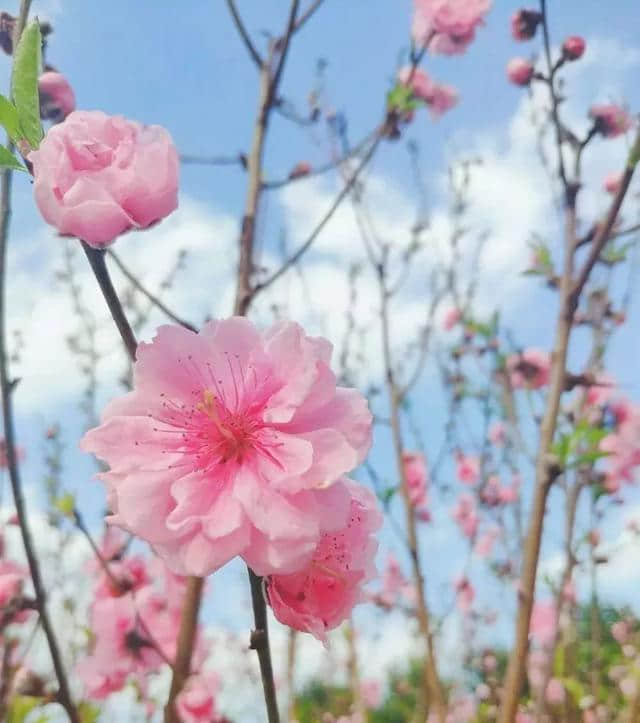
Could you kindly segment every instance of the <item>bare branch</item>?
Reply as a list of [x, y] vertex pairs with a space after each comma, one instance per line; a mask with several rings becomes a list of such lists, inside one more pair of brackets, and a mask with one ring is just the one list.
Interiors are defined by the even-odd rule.
[[263, 62], [264, 62], [256, 49], [236, 8], [234, 0], [227, 0], [227, 5], [232, 17], [234, 23], [254, 63], [259, 69], [263, 67]]

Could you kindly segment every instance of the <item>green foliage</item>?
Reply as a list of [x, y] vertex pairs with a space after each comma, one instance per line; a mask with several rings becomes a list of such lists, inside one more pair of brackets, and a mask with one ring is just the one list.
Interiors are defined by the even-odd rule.
[[350, 708], [353, 702], [351, 692], [345, 687], [326, 685], [319, 681], [311, 681], [296, 699], [294, 704], [295, 718], [300, 723], [316, 723], [321, 720], [324, 713], [330, 711], [336, 715], [346, 715], [350, 713]]
[[17, 695], [12, 697], [7, 711], [6, 723], [25, 723], [28, 714], [39, 706], [43, 704], [43, 699], [39, 697]]
[[23, 136], [20, 126], [20, 122], [18, 112], [15, 106], [5, 97], [0, 94], [0, 123], [4, 128], [11, 139], [15, 143], [19, 142]]
[[25, 27], [14, 53], [14, 59], [11, 83], [12, 96], [16, 108], [23, 137], [29, 144], [32, 149], [37, 149], [43, 136], [40, 114], [38, 86], [38, 78], [41, 71], [42, 60], [41, 53], [42, 41], [39, 21], [35, 19]]
[[93, 704], [87, 701], [81, 701], [78, 706], [78, 711], [81, 723], [95, 723], [99, 719], [100, 713], [100, 709]]
[[387, 95], [387, 106], [388, 110], [404, 114], [420, 108], [423, 104], [420, 100], [415, 97], [412, 91], [408, 86], [401, 84], [397, 84]]
[[75, 496], [71, 493], [68, 492], [56, 498], [53, 502], [54, 508], [61, 514], [66, 517], [73, 517], [75, 506]]
[[609, 432], [602, 427], [594, 426], [583, 420], [579, 422], [571, 432], [562, 435], [558, 441], [553, 445], [552, 450], [564, 468], [574, 467], [592, 463], [609, 454], [599, 449], [599, 445], [602, 440]]
[[0, 145], [0, 167], [9, 168], [13, 170], [18, 170], [26, 172], [26, 168], [24, 166], [13, 154], [9, 149], [5, 147]]

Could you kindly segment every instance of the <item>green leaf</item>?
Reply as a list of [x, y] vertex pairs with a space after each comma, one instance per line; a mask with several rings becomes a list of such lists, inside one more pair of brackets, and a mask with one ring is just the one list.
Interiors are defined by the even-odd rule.
[[585, 693], [584, 689], [580, 682], [573, 678], [564, 678], [562, 682], [571, 695], [576, 705], [579, 705], [580, 701], [584, 697]]
[[5, 97], [0, 94], [0, 123], [5, 129], [12, 141], [17, 142], [23, 137], [20, 128], [20, 122], [17, 110], [13, 104]]
[[415, 97], [410, 87], [402, 84], [397, 84], [387, 95], [387, 107], [392, 110], [396, 110], [401, 113], [410, 111], [421, 107], [422, 102]]
[[73, 494], [67, 492], [53, 501], [54, 508], [60, 512], [63, 515], [67, 517], [72, 517], [75, 507], [75, 499]]
[[82, 723], [95, 723], [98, 719], [100, 715], [100, 709], [95, 706], [91, 703], [86, 701], [81, 701], [78, 706], [78, 710], [81, 722]]
[[35, 19], [24, 30], [14, 53], [14, 61], [12, 73], [11, 86], [13, 100], [17, 109], [22, 134], [33, 149], [37, 149], [43, 136], [43, 132], [40, 117], [38, 86], [38, 79], [41, 69], [41, 37], [39, 21]]
[[26, 169], [22, 163], [10, 152], [8, 148], [0, 145], [0, 168], [10, 168], [14, 170], [18, 170], [26, 172]]
[[7, 714], [7, 723], [24, 723], [24, 722], [31, 711], [42, 704], [42, 698], [29, 696], [16, 695], [12, 699]]

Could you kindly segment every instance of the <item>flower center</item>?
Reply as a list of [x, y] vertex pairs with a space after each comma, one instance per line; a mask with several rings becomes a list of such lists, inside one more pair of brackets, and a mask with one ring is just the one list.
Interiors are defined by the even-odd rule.
[[245, 414], [231, 412], [222, 404], [211, 390], [207, 389], [203, 393], [203, 400], [197, 404], [196, 408], [208, 417], [213, 424], [208, 441], [211, 446], [210, 452], [217, 454], [221, 463], [232, 461], [242, 462], [246, 454], [254, 448], [256, 440], [254, 434], [257, 428], [257, 423]]

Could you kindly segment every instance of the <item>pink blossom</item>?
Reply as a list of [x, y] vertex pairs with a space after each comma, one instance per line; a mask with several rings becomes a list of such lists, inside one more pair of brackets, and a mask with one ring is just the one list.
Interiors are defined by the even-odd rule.
[[108, 463], [111, 471], [100, 475], [107, 486], [113, 522], [150, 542], [171, 568], [182, 574], [206, 575], [240, 554], [258, 575], [295, 572], [309, 562], [322, 530], [341, 528], [348, 513], [346, 486], [331, 484], [362, 461], [370, 445], [371, 416], [365, 399], [355, 390], [338, 387], [329, 366], [331, 347], [324, 339], [307, 337], [297, 323], [281, 322], [262, 334], [247, 319], [237, 317], [207, 323], [198, 335], [178, 326], [162, 326], [151, 344], [140, 343], [134, 370], [134, 390], [106, 407], [101, 426], [87, 432], [80, 445]]
[[624, 620], [620, 620], [612, 624], [611, 629], [611, 633], [615, 640], [621, 645], [627, 642], [631, 634], [631, 627], [628, 621]]
[[552, 642], [555, 636], [557, 622], [555, 604], [551, 601], [541, 601], [535, 603], [533, 607], [530, 622], [529, 634], [532, 639], [541, 646], [545, 646]]
[[477, 555], [482, 558], [487, 558], [491, 555], [495, 542], [500, 538], [501, 534], [500, 528], [496, 526], [492, 526], [479, 537], [476, 543], [474, 550]]
[[444, 330], [448, 331], [452, 329], [462, 318], [462, 314], [461, 310], [455, 307], [451, 307], [445, 314], [442, 324]]
[[75, 110], [76, 104], [74, 91], [65, 76], [60, 73], [52, 71], [47, 71], [40, 75], [38, 82], [38, 87], [40, 99], [40, 114], [42, 119], [47, 120], [52, 120], [56, 122], [63, 120], [73, 111]]
[[216, 712], [215, 695], [219, 686], [218, 678], [215, 674], [203, 673], [190, 676], [176, 699], [176, 710], [182, 723], [215, 723], [222, 720]]
[[[0, 610], [5, 612], [10, 605], [21, 597], [24, 583], [28, 578], [28, 573], [26, 569], [10, 560], [0, 559]], [[10, 620], [12, 622], [22, 622], [29, 616], [29, 611], [22, 611], [14, 613]]]
[[528, 86], [534, 74], [534, 68], [532, 62], [520, 57], [513, 57], [507, 64], [507, 76], [510, 82], [519, 86]]
[[459, 578], [455, 581], [456, 603], [459, 609], [464, 615], [468, 614], [475, 598], [475, 590], [469, 579], [465, 576]]
[[599, 374], [587, 388], [586, 401], [589, 406], [602, 406], [610, 400], [613, 394], [615, 387], [615, 382], [613, 378], [606, 374]]
[[137, 590], [149, 583], [146, 561], [140, 556], [131, 556], [122, 561], [108, 562], [109, 574], [100, 567], [98, 577], [94, 589], [94, 598], [117, 597], [128, 592]]
[[374, 679], [362, 680], [360, 684], [360, 693], [364, 706], [369, 709], [375, 709], [379, 707], [382, 701], [382, 687], [379, 681]]
[[349, 508], [349, 519], [343, 527], [323, 533], [307, 569], [288, 575], [271, 575], [267, 582], [267, 596], [276, 618], [282, 623], [295, 629], [311, 633], [318, 639], [325, 641], [327, 631], [334, 628], [349, 616], [354, 606], [364, 598], [362, 588], [375, 574], [374, 558], [377, 546], [373, 533], [380, 527], [382, 520], [375, 498], [367, 489], [346, 478], [336, 486], [342, 486], [351, 497]]
[[619, 410], [621, 420], [614, 431], [601, 440], [599, 447], [602, 451], [607, 453], [605, 468], [605, 486], [609, 492], [617, 492], [622, 482], [633, 483], [636, 468], [640, 465], [640, 406], [625, 404], [614, 408], [614, 414]]
[[35, 200], [44, 219], [62, 234], [76, 236], [96, 248], [106, 247], [126, 230], [145, 228], [167, 216], [178, 206], [178, 154], [167, 131], [159, 126], [145, 126], [118, 116], [110, 117], [100, 111], [73, 111], [66, 119], [49, 130], [38, 149], [27, 156], [33, 165]]
[[476, 686], [475, 693], [476, 697], [480, 700], [488, 700], [491, 695], [491, 690], [489, 686], [485, 683], [481, 683]]
[[548, 653], [542, 650], [531, 650], [528, 656], [527, 665], [527, 673], [531, 687], [535, 689], [540, 689], [544, 681], [545, 671], [548, 661]]
[[430, 51], [435, 53], [454, 54], [463, 53], [474, 39], [476, 30], [480, 26], [484, 24], [484, 19], [491, 6], [491, 0], [415, 0], [414, 5], [415, 9], [412, 28], [412, 35], [417, 45], [423, 46], [428, 45]]
[[584, 53], [586, 46], [585, 40], [580, 36], [570, 36], [565, 39], [562, 46], [562, 50], [564, 58], [570, 61], [574, 61], [580, 58]]
[[520, 709], [516, 715], [515, 723], [534, 723], [534, 717], [525, 711]]
[[380, 593], [375, 597], [383, 605], [387, 607], [392, 607], [396, 602], [399, 596], [406, 588], [408, 584], [397, 559], [390, 553], [387, 557], [386, 564], [382, 576], [382, 587]]
[[539, 11], [527, 9], [520, 9], [511, 17], [511, 30], [512, 36], [515, 40], [522, 41], [528, 40], [534, 37], [538, 26], [542, 19], [542, 15]]
[[548, 353], [540, 350], [531, 348], [523, 351], [522, 353], [510, 355], [507, 359], [506, 364], [512, 387], [516, 389], [520, 388], [537, 389], [547, 385], [549, 381], [550, 369], [550, 357]]
[[566, 696], [566, 692], [563, 684], [558, 678], [551, 678], [546, 686], [545, 697], [548, 703], [552, 705], [559, 705], [563, 703]]
[[458, 480], [465, 484], [471, 485], [476, 483], [479, 479], [480, 467], [480, 462], [477, 457], [458, 453], [456, 460], [456, 469]]
[[424, 455], [417, 453], [411, 453], [405, 452], [402, 456], [405, 481], [407, 488], [410, 501], [414, 508], [425, 507], [428, 503], [428, 475]]
[[620, 172], [610, 172], [605, 178], [603, 182], [603, 187], [606, 192], [612, 195], [616, 195], [621, 187], [623, 176]]
[[469, 538], [473, 538], [476, 534], [478, 523], [478, 519], [475, 502], [472, 496], [468, 494], [463, 494], [459, 496], [456, 506], [452, 511], [453, 518], [460, 528], [463, 535]]
[[492, 653], [485, 653], [482, 658], [482, 664], [484, 671], [488, 673], [492, 673], [497, 670], [498, 662], [496, 656]]
[[505, 505], [518, 501], [521, 483], [520, 476], [514, 475], [511, 485], [507, 486], [501, 486], [498, 495], [499, 503]]
[[480, 497], [483, 503], [492, 507], [500, 504], [500, 492], [501, 486], [499, 477], [496, 475], [490, 475], [480, 492]]
[[607, 138], [614, 138], [627, 132], [632, 126], [632, 119], [629, 113], [623, 108], [614, 104], [592, 105], [588, 115], [594, 121], [595, 129]]
[[501, 421], [495, 421], [490, 427], [488, 433], [488, 438], [490, 442], [496, 446], [501, 446], [505, 444], [507, 437], [507, 432], [505, 424]]
[[425, 103], [433, 117], [438, 117], [456, 105], [458, 98], [457, 91], [451, 86], [440, 84], [432, 80], [428, 74], [421, 69], [410, 66], [405, 66], [398, 72], [398, 82], [411, 88], [413, 95]]
[[635, 677], [628, 676], [619, 681], [619, 686], [621, 691], [625, 697], [631, 699], [635, 698], [637, 693], [638, 687], [638, 683]]
[[565, 584], [563, 588], [563, 600], [568, 603], [575, 605], [577, 601], [577, 594], [575, 582], [570, 578]]
[[103, 699], [111, 693], [122, 689], [131, 675], [140, 679], [147, 673], [158, 669], [162, 664], [162, 658], [150, 644], [146, 633], [141, 629], [135, 604], [132, 595], [125, 595], [120, 597], [106, 597], [96, 602], [93, 606], [91, 620], [91, 629], [95, 636], [94, 645], [91, 654], [80, 661], [77, 667], [77, 674], [84, 684], [88, 696], [93, 699]]

